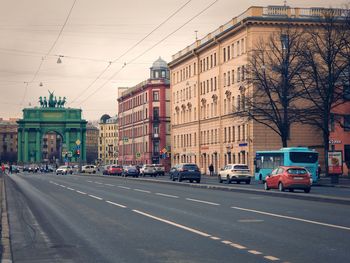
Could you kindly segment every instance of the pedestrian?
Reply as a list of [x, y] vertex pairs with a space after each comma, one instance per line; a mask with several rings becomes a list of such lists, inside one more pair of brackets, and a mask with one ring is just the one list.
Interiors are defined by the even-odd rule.
[[3, 175], [4, 173], [5, 175], [5, 165], [2, 163], [1, 170]]
[[10, 164], [9, 167], [9, 174], [12, 174], [13, 169], [12, 168], [12, 164]]
[[210, 164], [209, 167], [210, 176], [214, 176], [214, 168], [213, 164]]

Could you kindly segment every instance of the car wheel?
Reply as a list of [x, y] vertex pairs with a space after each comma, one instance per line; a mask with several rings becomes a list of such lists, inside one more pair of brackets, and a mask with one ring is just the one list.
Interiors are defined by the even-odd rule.
[[188, 181], [191, 183], [193, 183], [193, 180], [191, 179]]
[[281, 193], [282, 192], [285, 190], [283, 185], [281, 181], [278, 185], [278, 189]]
[[202, 180], [198, 179], [196, 181], [197, 183], [201, 183], [199, 182]]
[[291, 188], [290, 187], [289, 192], [294, 192], [294, 190], [295, 189]]
[[218, 175], [218, 179], [219, 183], [222, 183], [224, 181], [221, 179], [221, 175]]
[[237, 184], [240, 184], [242, 182], [238, 180], [237, 179]]
[[246, 184], [250, 184], [251, 181], [250, 180], [246, 180], [245, 182]]
[[178, 182], [182, 182], [182, 179], [180, 175], [178, 175]]
[[172, 181], [175, 181], [175, 179], [176, 178], [172, 177]]
[[226, 184], [230, 184], [230, 179], [229, 175], [227, 175], [226, 180]]
[[266, 191], [271, 189], [269, 188], [267, 182], [265, 180], [264, 186], [264, 190], [266, 190]]
[[309, 193], [311, 189], [312, 188], [308, 188], [304, 189], [305, 194], [306, 193]]

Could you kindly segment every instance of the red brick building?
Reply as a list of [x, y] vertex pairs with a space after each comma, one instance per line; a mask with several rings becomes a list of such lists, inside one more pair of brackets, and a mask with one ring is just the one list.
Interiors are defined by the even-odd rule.
[[155, 61], [150, 69], [150, 78], [133, 87], [127, 88], [118, 99], [119, 135], [119, 164], [163, 164], [168, 170], [170, 166], [170, 95], [169, 69], [166, 62], [160, 58]]

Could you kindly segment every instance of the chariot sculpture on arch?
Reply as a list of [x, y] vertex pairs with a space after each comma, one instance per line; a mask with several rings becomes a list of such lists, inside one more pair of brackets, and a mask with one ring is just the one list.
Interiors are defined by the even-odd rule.
[[45, 95], [44, 100], [42, 96], [39, 97], [39, 102], [41, 107], [44, 108], [48, 108], [46, 107], [53, 108], [64, 108], [64, 106], [66, 103], [66, 97], [62, 97], [64, 98], [62, 100], [60, 95], [58, 101], [56, 96], [54, 96], [54, 92], [52, 92], [49, 90], [48, 89], [49, 95], [49, 99], [47, 100]]

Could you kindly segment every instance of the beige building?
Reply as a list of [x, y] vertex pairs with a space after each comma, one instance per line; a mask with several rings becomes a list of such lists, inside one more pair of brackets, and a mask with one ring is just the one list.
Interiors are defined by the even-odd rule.
[[17, 120], [18, 119], [10, 118], [9, 120], [5, 120], [1, 118], [0, 119], [0, 163], [3, 162], [8, 162], [12, 163], [17, 161], [17, 130], [18, 126], [16, 122]]
[[103, 115], [100, 120], [99, 127], [98, 153], [99, 161], [100, 164], [116, 164], [118, 160], [118, 117], [111, 117], [107, 115]]
[[[251, 7], [239, 16], [234, 18], [203, 38], [175, 54], [169, 65], [171, 72], [171, 121], [172, 165], [185, 162], [196, 162], [202, 171], [207, 173], [209, 164], [213, 164], [216, 172], [227, 163], [246, 163], [252, 168], [256, 150], [269, 150], [282, 148], [279, 136], [264, 126], [237, 116], [235, 113], [245, 109], [245, 97], [252, 87], [247, 86], [245, 73], [250, 52], [260, 39], [267, 39], [270, 34], [279, 31], [282, 24], [289, 23], [295, 23], [304, 26], [315, 21], [315, 17], [321, 15], [322, 9], [315, 8], [305, 9], [282, 6], [272, 6], [268, 7]], [[291, 134], [288, 146], [307, 146], [315, 149], [322, 154], [322, 143], [321, 134], [312, 128], [306, 126], [298, 127], [295, 125], [291, 127]]]
[[96, 126], [89, 122], [86, 127], [86, 162], [89, 164], [95, 164], [98, 158], [98, 150], [99, 134], [99, 130]]

